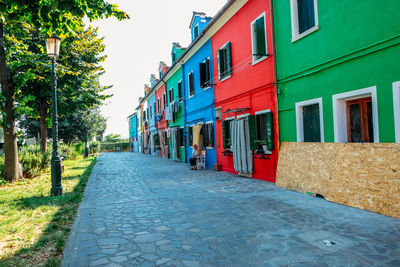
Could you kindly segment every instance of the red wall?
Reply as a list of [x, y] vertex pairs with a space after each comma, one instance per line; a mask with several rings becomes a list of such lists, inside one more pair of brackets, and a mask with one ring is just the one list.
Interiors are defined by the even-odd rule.
[[[231, 113], [224, 113], [227, 109], [248, 108], [251, 110], [244, 112], [252, 115], [257, 111], [269, 109], [273, 112], [276, 119], [276, 102], [275, 87], [273, 83], [275, 80], [273, 50], [272, 25], [270, 1], [260, 0], [249, 0], [212, 38], [213, 58], [218, 59], [218, 50], [229, 41], [231, 43], [232, 65], [232, 73], [231, 77], [224, 81], [219, 81], [218, 76], [218, 60], [213, 61], [215, 96], [215, 108], [222, 107], [222, 120], [228, 117], [235, 116]], [[266, 21], [267, 46], [268, 54], [273, 55], [252, 66], [251, 23], [264, 12]], [[254, 158], [254, 167], [253, 178], [266, 180], [271, 182], [275, 182], [277, 159], [277, 150], [278, 146], [277, 135], [275, 132], [275, 149], [268, 159], [258, 159]], [[222, 164], [222, 170], [235, 173], [233, 165], [233, 158], [222, 154], [224, 150], [222, 139], [222, 121], [216, 121], [217, 151], [217, 162]], [[276, 130], [277, 123], [275, 119], [274, 128]]]
[[[156, 107], [157, 105], [157, 99], [160, 98], [160, 106], [163, 113], [164, 108], [163, 97], [163, 95], [166, 91], [166, 87], [164, 83], [163, 84], [155, 93], [156, 95]], [[158, 130], [165, 131], [167, 127], [167, 122], [165, 119], [165, 115], [166, 114], [162, 113], [163, 115], [162, 119], [158, 122], [156, 122], [156, 126]], [[168, 157], [168, 143], [164, 148], [165, 153], [165, 157]], [[161, 150], [159, 153], [159, 156], [163, 156]], [[157, 109], [157, 114], [159, 114], [159, 112]]]

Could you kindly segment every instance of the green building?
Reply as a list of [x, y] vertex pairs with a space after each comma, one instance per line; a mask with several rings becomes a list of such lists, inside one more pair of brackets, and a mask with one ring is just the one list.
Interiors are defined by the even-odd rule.
[[277, 172], [277, 185], [302, 192], [322, 196], [327, 200], [400, 218], [400, 197], [398, 193], [400, 164], [400, 144], [400, 17], [398, 13], [400, 9], [400, 0], [374, 0], [352, 1], [322, 0], [273, 0], [275, 49], [279, 123], [279, 132], [281, 144]]
[[374, 0], [354, 1], [290, 0], [284, 1], [274, 0], [274, 19], [276, 50], [280, 133], [280, 141], [303, 142], [368, 142], [383, 143], [400, 141], [400, 129], [395, 130], [395, 125], [400, 128], [399, 117], [400, 109], [398, 104], [400, 73], [400, 16], [396, 13], [400, 8], [400, 0], [384, 0], [378, 2]]
[[176, 153], [172, 153], [172, 138], [169, 139], [169, 148], [170, 158], [174, 160], [179, 160], [186, 163], [186, 157], [184, 129], [184, 107], [185, 109], [183, 93], [184, 93], [182, 78], [182, 69], [180, 64], [175, 64], [179, 58], [185, 50], [185, 48], [182, 48], [179, 43], [174, 42], [173, 45], [171, 54], [172, 60], [172, 65], [170, 69], [165, 76], [166, 84], [166, 88], [168, 103], [172, 102], [171, 100], [179, 103], [179, 111], [174, 114], [174, 120], [168, 122], [168, 126], [171, 130], [176, 128], [177, 144], [179, 148]]

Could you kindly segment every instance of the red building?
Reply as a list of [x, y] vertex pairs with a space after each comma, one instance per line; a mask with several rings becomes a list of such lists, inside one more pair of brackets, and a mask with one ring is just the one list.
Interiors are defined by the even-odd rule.
[[[156, 119], [155, 124], [158, 131], [158, 135], [159, 139], [158, 141], [160, 145], [159, 156], [164, 157], [169, 157], [168, 145], [167, 130], [168, 125], [165, 119], [165, 115], [164, 111], [167, 104], [166, 86], [164, 82], [156, 84], [156, 93], [155, 91], [156, 99]], [[159, 66], [159, 70], [160, 80], [164, 74], [168, 69], [167, 65], [161, 61]]]
[[277, 128], [277, 99], [275, 87], [273, 30], [271, 8], [271, 2], [267, 0], [250, 0], [245, 4], [212, 36], [214, 81], [215, 95], [217, 162], [221, 165], [223, 171], [240, 174], [249, 177], [275, 182], [278, 155]]

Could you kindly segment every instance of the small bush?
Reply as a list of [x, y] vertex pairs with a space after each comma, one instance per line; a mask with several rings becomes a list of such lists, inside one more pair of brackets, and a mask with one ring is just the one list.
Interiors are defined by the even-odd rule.
[[101, 143], [97, 141], [92, 141], [94, 142], [90, 142], [89, 145], [90, 153], [94, 154], [99, 152], [100, 150]]
[[25, 177], [31, 177], [39, 175], [41, 170], [42, 170], [41, 165], [42, 167], [42, 158], [41, 154], [31, 152], [27, 151], [21, 151], [19, 155], [19, 159], [22, 166], [22, 170]]
[[104, 151], [114, 151], [119, 147], [123, 150], [128, 150], [129, 148], [129, 142], [119, 142], [117, 143], [102, 143], [101, 146], [101, 150]]

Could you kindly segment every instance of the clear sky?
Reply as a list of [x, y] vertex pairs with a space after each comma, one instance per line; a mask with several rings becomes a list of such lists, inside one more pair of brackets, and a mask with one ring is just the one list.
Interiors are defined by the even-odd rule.
[[91, 24], [99, 27], [99, 35], [105, 37], [106, 49], [105, 53], [108, 57], [103, 65], [107, 71], [100, 80], [103, 85], [113, 84], [113, 88], [108, 92], [114, 95], [102, 109], [102, 113], [108, 120], [106, 134], [117, 133], [125, 137], [129, 136], [127, 116], [133, 113], [138, 104], [138, 98], [143, 95], [144, 83], [150, 84], [150, 74], [155, 73], [157, 77], [159, 62], [164, 61], [169, 67], [171, 63], [171, 56], [172, 42], [179, 42], [184, 48], [190, 44], [190, 35], [189, 24], [194, 11], [203, 11], [209, 16], [214, 16], [228, 0], [147, 0], [143, 1], [129, 0], [110, 0], [110, 2], [115, 3], [124, 11], [130, 15], [131, 19], [126, 21], [118, 21], [112, 18], [95, 22]]

